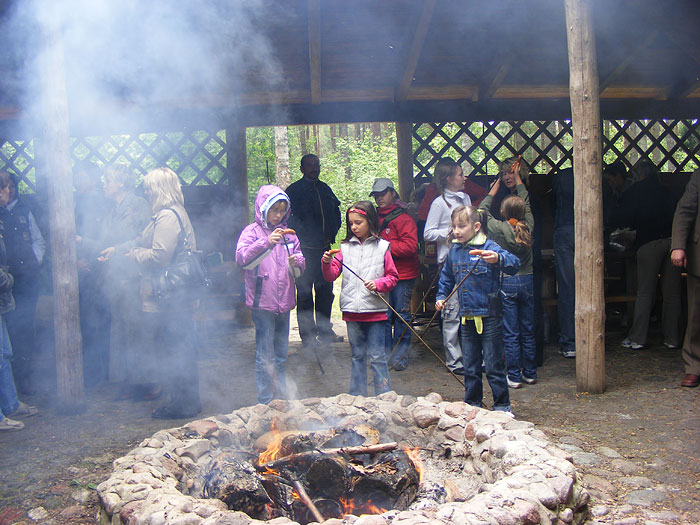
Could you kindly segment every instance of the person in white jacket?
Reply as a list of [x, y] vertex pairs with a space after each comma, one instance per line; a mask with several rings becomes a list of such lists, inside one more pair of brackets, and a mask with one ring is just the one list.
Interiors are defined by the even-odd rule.
[[[438, 263], [443, 263], [449, 251], [447, 240], [451, 225], [451, 213], [457, 207], [463, 205], [467, 206], [471, 205], [471, 198], [462, 191], [465, 177], [462, 169], [452, 158], [442, 158], [436, 165], [433, 179], [442, 193], [432, 203], [426, 221], [424, 229], [424, 240], [437, 242]], [[463, 374], [462, 353], [459, 338], [459, 307], [456, 293], [445, 305], [442, 311], [442, 324], [443, 344], [445, 349], [447, 366], [454, 374]]]

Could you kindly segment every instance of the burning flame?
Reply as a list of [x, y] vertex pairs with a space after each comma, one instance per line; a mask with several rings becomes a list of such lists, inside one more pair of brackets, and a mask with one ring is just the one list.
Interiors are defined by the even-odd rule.
[[419, 485], [422, 481], [423, 477], [423, 463], [420, 457], [419, 452], [419, 447], [411, 448], [405, 447], [404, 451], [407, 455], [418, 472], [419, 474]]
[[389, 510], [375, 505], [371, 500], [367, 500], [364, 504], [357, 505], [354, 499], [339, 498], [339, 502], [343, 507], [344, 514], [352, 514], [356, 515], [371, 514], [381, 514]]
[[[271, 441], [267, 448], [258, 456], [258, 465], [262, 465], [276, 459], [280, 452], [283, 438], [281, 433], [273, 424], [272, 428], [273, 436]], [[279, 474], [276, 472], [270, 471], [271, 474]]]

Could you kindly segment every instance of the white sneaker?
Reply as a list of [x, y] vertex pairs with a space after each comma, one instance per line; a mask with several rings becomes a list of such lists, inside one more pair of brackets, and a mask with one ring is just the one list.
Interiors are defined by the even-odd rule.
[[522, 377], [524, 383], [529, 384], [527, 385], [532, 385], [537, 383], [537, 379], [535, 378], [530, 378], [524, 375]]
[[644, 345], [642, 345], [632, 341], [628, 338], [624, 340], [623, 340], [621, 344], [622, 347], [630, 349], [637, 350], [644, 348]]
[[518, 389], [522, 387], [522, 383], [513, 381], [508, 377], [507, 376], [507, 381], [508, 387], [514, 389]]
[[669, 349], [677, 349], [681, 347], [678, 345], [672, 344], [667, 342], [663, 342], [664, 346]]

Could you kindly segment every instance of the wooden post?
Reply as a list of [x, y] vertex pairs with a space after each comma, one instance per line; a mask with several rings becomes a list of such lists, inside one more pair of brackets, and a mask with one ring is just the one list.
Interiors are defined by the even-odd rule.
[[396, 122], [398, 168], [398, 192], [402, 200], [408, 202], [410, 196], [413, 190], [413, 162], [412, 139], [412, 122]]
[[54, 8], [54, 13], [42, 15], [44, 48], [39, 60], [40, 94], [42, 106], [40, 118], [44, 147], [43, 172], [52, 174], [46, 177], [48, 200], [53, 288], [55, 342], [56, 357], [58, 400], [60, 410], [65, 413], [75, 413], [84, 409], [84, 397], [82, 359], [82, 343], [80, 326], [75, 224], [72, 177], [69, 148], [69, 122], [64, 63], [64, 53], [61, 33], [60, 10]]
[[577, 387], [578, 392], [602, 393], [605, 388], [605, 361], [603, 267], [602, 178], [602, 152], [598, 78], [594, 34], [591, 20], [589, 0], [565, 0], [570, 79], [570, 99], [572, 111], [574, 158], [574, 201], [576, 292], [575, 322], [576, 328], [576, 365]]
[[[241, 232], [250, 221], [249, 216], [250, 212], [248, 200], [247, 157], [246, 142], [246, 128], [242, 126], [231, 126], [226, 129], [226, 138], [228, 185], [230, 199], [232, 207], [233, 235], [232, 239], [234, 250]], [[250, 311], [245, 306], [243, 298], [234, 304], [234, 318], [236, 323], [240, 325], [251, 325]], [[232, 276], [235, 290], [243, 290], [243, 275], [239, 267], [235, 264]]]

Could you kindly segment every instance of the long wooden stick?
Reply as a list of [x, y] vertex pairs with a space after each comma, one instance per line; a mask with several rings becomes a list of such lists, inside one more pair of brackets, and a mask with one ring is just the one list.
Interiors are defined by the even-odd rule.
[[260, 465], [256, 465], [256, 470], [264, 472], [266, 470], [276, 470], [280, 467], [293, 461], [314, 456], [333, 455], [349, 455], [372, 454], [394, 450], [398, 448], [398, 444], [394, 442], [371, 445], [350, 446], [346, 447], [319, 449], [286, 456]]
[[310, 510], [314, 516], [315, 520], [320, 523], [324, 523], [325, 519], [308, 495], [300, 482], [296, 480], [293, 480], [292, 483], [298, 494], [301, 500]]

